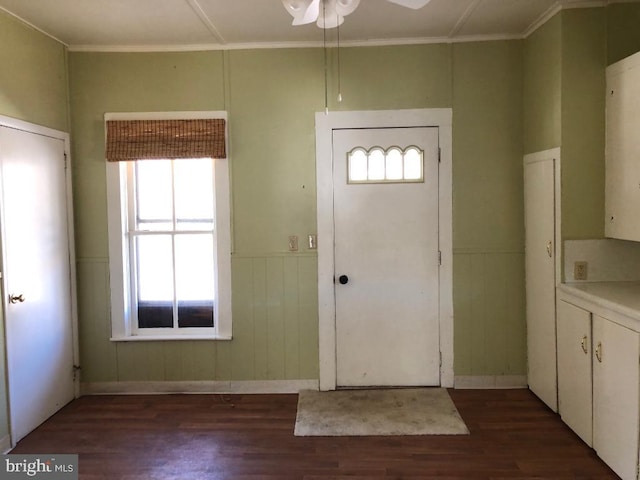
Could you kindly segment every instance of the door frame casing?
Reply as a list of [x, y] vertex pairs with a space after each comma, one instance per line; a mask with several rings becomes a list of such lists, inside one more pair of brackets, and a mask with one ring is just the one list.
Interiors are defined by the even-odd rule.
[[318, 303], [319, 325], [319, 384], [322, 391], [336, 390], [336, 319], [334, 277], [335, 266], [334, 249], [333, 150], [333, 130], [365, 128], [392, 128], [437, 127], [440, 152], [438, 206], [439, 249], [441, 253], [441, 263], [439, 271], [439, 300], [440, 386], [453, 388], [454, 380], [453, 357], [453, 279], [452, 226], [452, 108], [437, 109], [416, 109], [381, 111], [318, 112], [315, 117], [316, 145], [317, 221], [318, 245]]
[[[73, 211], [73, 201], [70, 138], [69, 133], [57, 130], [10, 117], [0, 115], [0, 127], [6, 127], [30, 133], [49, 137], [63, 141], [66, 158], [65, 179], [67, 223], [67, 236], [69, 252], [70, 293], [71, 325], [73, 356], [74, 367], [79, 365], [79, 350], [76, 271], [74, 222]], [[7, 380], [6, 389], [7, 406], [11, 446], [15, 446], [13, 424], [11, 411], [9, 385]], [[7, 278], [3, 276], [2, 281], [3, 300], [2, 302], [3, 316], [5, 323], [8, 298], [6, 294], [6, 284]], [[74, 380], [74, 398], [78, 398], [80, 394], [80, 381], [77, 375]], [[8, 365], [5, 358], [4, 371], [8, 380]], [[3, 333], [4, 337], [5, 351], [7, 347], [6, 327]], [[6, 262], [2, 250], [2, 271]]]

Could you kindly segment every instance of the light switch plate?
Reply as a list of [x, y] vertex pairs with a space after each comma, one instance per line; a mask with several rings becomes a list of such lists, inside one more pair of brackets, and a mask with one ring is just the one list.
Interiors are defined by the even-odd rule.
[[288, 247], [289, 251], [293, 252], [298, 251], [298, 236], [294, 235], [290, 235], [292, 236], [289, 236]]

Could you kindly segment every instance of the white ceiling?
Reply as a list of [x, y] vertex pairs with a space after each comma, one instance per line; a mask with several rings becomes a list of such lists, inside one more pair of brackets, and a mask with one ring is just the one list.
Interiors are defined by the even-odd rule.
[[[279, 0], [0, 0], [1, 8], [69, 46], [71, 50], [172, 50], [234, 48], [318, 44], [323, 43], [323, 31], [314, 24], [295, 27], [291, 26], [292, 19]], [[342, 45], [409, 43], [504, 38], [523, 38], [559, 9], [569, 7], [603, 5], [606, 1], [560, 0], [433, 0], [423, 8], [416, 11], [381, 0], [362, 0], [356, 11], [347, 17], [339, 30]], [[336, 41], [336, 29], [327, 31], [327, 41]]]

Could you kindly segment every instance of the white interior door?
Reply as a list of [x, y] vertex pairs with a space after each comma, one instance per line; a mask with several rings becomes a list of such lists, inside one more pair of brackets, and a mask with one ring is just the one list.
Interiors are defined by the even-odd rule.
[[[338, 387], [432, 385], [440, 385], [439, 307], [438, 202], [438, 128], [433, 128], [337, 129], [333, 135], [334, 183], [336, 339], [336, 379]], [[423, 175], [415, 182], [417, 161]]]
[[66, 190], [64, 144], [62, 140], [11, 128], [0, 127], [0, 157], [2, 200], [3, 269], [9, 398], [12, 441], [16, 443], [74, 397], [73, 368], [73, 344], [71, 302], [70, 255], [67, 226]]
[[556, 334], [555, 291], [555, 175], [554, 158], [550, 157], [540, 161], [525, 163], [524, 172], [525, 218], [526, 311], [528, 352], [528, 383], [531, 390], [553, 410], [557, 412]]

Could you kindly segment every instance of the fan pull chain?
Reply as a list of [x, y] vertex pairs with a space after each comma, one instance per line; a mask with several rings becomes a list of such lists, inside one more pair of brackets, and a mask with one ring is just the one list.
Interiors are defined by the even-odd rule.
[[326, 28], [326, 5], [324, 1], [322, 2], [323, 14], [323, 40], [324, 62], [324, 72], [325, 94], [325, 114], [328, 114], [328, 58], [327, 51]]
[[[339, 18], [337, 18], [337, 62], [338, 86], [338, 93], [337, 100], [339, 103], [342, 102], [341, 85], [341, 74], [340, 51], [340, 27]], [[338, 13], [336, 11], [336, 17], [338, 17]]]

